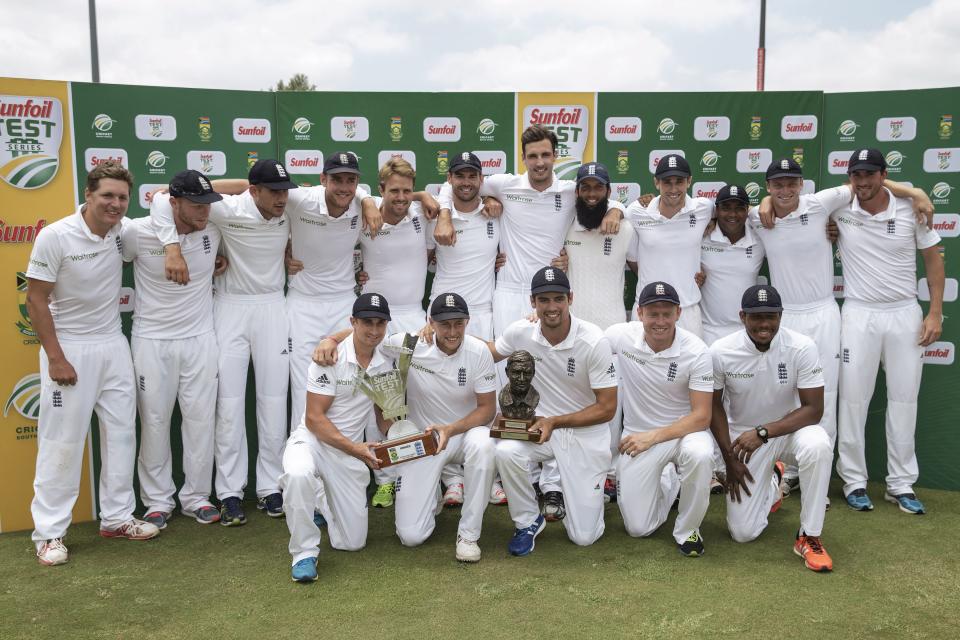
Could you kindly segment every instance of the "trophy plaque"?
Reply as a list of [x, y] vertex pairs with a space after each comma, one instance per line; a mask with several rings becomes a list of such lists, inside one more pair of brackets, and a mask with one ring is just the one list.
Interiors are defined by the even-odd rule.
[[414, 350], [418, 340], [417, 336], [405, 334], [402, 345], [399, 349], [397, 368], [371, 376], [365, 372], [361, 371], [358, 378], [358, 388], [379, 407], [384, 418], [395, 421], [389, 429], [386, 440], [380, 442], [372, 449], [382, 468], [436, 454], [438, 446], [438, 439], [435, 433], [427, 434], [407, 419], [406, 392], [406, 381]]
[[494, 438], [519, 440], [538, 443], [541, 435], [539, 430], [532, 431], [528, 429], [541, 417], [534, 414], [539, 401], [539, 394], [531, 384], [535, 373], [535, 361], [527, 351], [516, 351], [507, 360], [506, 371], [509, 382], [503, 388], [498, 396], [500, 411], [490, 429], [490, 436]]

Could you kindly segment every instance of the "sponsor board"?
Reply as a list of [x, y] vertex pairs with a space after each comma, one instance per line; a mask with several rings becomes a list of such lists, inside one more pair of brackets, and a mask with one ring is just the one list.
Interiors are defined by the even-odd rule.
[[[945, 278], [945, 284], [943, 298], [943, 302], [953, 302], [957, 300], [958, 294], [958, 282], [956, 278]], [[922, 301], [930, 301], [930, 296], [928, 282], [925, 277], [918, 280], [918, 299]]]
[[818, 119], [816, 115], [809, 114], [807, 115], [788, 115], [783, 117], [781, 121], [781, 138], [785, 140], [800, 139], [814, 139], [817, 135], [817, 129]]
[[960, 214], [952, 213], [934, 214], [933, 228], [939, 234], [941, 238], [956, 237], [960, 236]]
[[604, 133], [606, 141], [614, 141], [635, 142], [640, 140], [642, 135], [642, 123], [640, 117], [609, 117], [605, 119], [604, 129]]
[[98, 165], [105, 162], [117, 162], [129, 169], [128, 155], [126, 150], [117, 148], [87, 148], [84, 152], [84, 166], [88, 172]]
[[910, 141], [915, 140], [917, 128], [917, 122], [914, 117], [904, 116], [899, 117], [883, 117], [878, 119], [876, 125], [876, 139], [881, 142], [886, 141]]
[[489, 118], [484, 118], [479, 121], [476, 130], [477, 134], [480, 140], [486, 142], [491, 142], [495, 141], [495, 132], [498, 125], [496, 122]]
[[40, 407], [41, 377], [39, 373], [31, 373], [19, 379], [13, 386], [3, 407], [3, 417], [9, 417], [12, 411], [29, 420], [38, 420]]
[[769, 165], [772, 161], [772, 151], [769, 149], [741, 149], [737, 151], [736, 160], [736, 170], [741, 173], [764, 173]]
[[507, 157], [505, 151], [495, 150], [475, 150], [473, 152], [481, 162], [482, 170], [483, 175], [501, 174], [507, 172]]
[[177, 135], [176, 119], [172, 116], [164, 115], [138, 114], [134, 120], [134, 128], [136, 137], [141, 140], [156, 141], [168, 141], [175, 140]]
[[159, 189], [168, 187], [168, 184], [152, 183], [140, 184], [138, 188], [138, 202], [141, 208], [147, 210], [150, 208], [150, 203], [147, 199], [147, 195], [150, 194]]
[[41, 218], [37, 220], [35, 224], [11, 224], [0, 218], [0, 242], [7, 244], [32, 243], [40, 231], [47, 223], [46, 219]]
[[941, 365], [953, 365], [955, 358], [955, 343], [942, 341], [943, 342], [935, 342], [926, 347], [923, 354], [924, 364]]
[[113, 134], [112, 130], [117, 121], [108, 114], [104, 113], [100, 113], [95, 116], [91, 124], [91, 128], [94, 133], [94, 137], [101, 139], [108, 139], [112, 138]]
[[461, 123], [459, 118], [455, 117], [428, 117], [423, 120], [423, 137], [426, 142], [458, 142], [461, 138]]
[[730, 136], [730, 119], [725, 116], [701, 116], [694, 119], [694, 139], [700, 141], [721, 141], [728, 140]]
[[234, 142], [253, 143], [268, 143], [271, 139], [271, 123], [268, 119], [262, 118], [235, 118], [232, 123], [232, 131]]
[[717, 173], [717, 166], [721, 157], [715, 150], [707, 150], [702, 154], [700, 161], [700, 169], [702, 173]]
[[839, 151], [832, 151], [828, 153], [827, 168], [829, 173], [835, 175], [847, 174], [847, 168], [849, 164], [850, 157], [854, 151], [851, 150], [843, 150]]
[[659, 122], [657, 126], [657, 131], [659, 135], [659, 139], [662, 141], [669, 141], [674, 139], [674, 136], [678, 128], [678, 123], [669, 117], [664, 117]]
[[933, 148], [924, 150], [923, 159], [923, 170], [929, 173], [935, 173], [956, 172], [960, 171], [960, 148]]
[[588, 129], [590, 117], [588, 107], [582, 104], [562, 105], [548, 105], [536, 104], [525, 107], [523, 111], [523, 128], [535, 124], [539, 124], [550, 129], [557, 135], [558, 140], [557, 157], [557, 169], [559, 174], [560, 165], [573, 164], [563, 160], [573, 161], [577, 165], [573, 167], [574, 176], [576, 168], [584, 161], [584, 154], [589, 133]]
[[715, 200], [719, 190], [727, 183], [720, 181], [707, 181], [703, 182], [696, 182], [692, 184], [691, 193], [692, 197], [701, 197]]
[[352, 142], [366, 142], [369, 138], [369, 122], [367, 118], [362, 116], [334, 116], [330, 122], [330, 133], [331, 139], [335, 141]]
[[383, 150], [378, 153], [377, 168], [383, 167], [385, 163], [394, 158], [400, 158], [406, 160], [416, 170], [416, 155], [414, 151], [410, 150]]
[[319, 150], [288, 150], [285, 152], [284, 163], [288, 173], [293, 174], [318, 174], [322, 173], [323, 167], [323, 153]]
[[61, 101], [55, 97], [40, 96], [0, 95], [0, 178], [16, 189], [35, 189], [43, 187], [53, 180], [59, 168], [61, 143], [63, 138], [64, 125]]
[[314, 124], [308, 118], [301, 116], [294, 119], [294, 121], [291, 126], [291, 131], [296, 141], [307, 141], [311, 140], [310, 132]]
[[615, 183], [610, 184], [611, 190], [611, 195], [610, 197], [620, 202], [626, 206], [635, 201], [641, 194], [641, 189], [639, 184], [634, 182], [624, 183]]
[[187, 152], [187, 168], [199, 171], [205, 175], [220, 176], [226, 174], [226, 155], [221, 151], [192, 150]]
[[654, 174], [658, 163], [659, 163], [660, 159], [667, 155], [672, 154], [680, 155], [680, 156], [685, 157], [685, 152], [680, 149], [653, 149], [648, 155], [648, 167], [651, 174]]
[[833, 293], [835, 299], [840, 299], [844, 298], [844, 288], [843, 279], [842, 275], [834, 275], [834, 282]]

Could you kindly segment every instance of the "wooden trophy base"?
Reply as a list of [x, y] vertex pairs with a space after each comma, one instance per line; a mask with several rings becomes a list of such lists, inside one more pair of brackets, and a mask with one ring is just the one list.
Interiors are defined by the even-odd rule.
[[527, 429], [541, 417], [537, 416], [531, 419], [521, 419], [507, 418], [499, 413], [490, 429], [490, 436], [494, 438], [516, 440], [538, 443], [541, 435], [540, 430], [532, 431]]
[[373, 447], [373, 451], [382, 468], [418, 459], [436, 454], [438, 449], [438, 439], [435, 433], [428, 434], [424, 433], [419, 433], [384, 441]]

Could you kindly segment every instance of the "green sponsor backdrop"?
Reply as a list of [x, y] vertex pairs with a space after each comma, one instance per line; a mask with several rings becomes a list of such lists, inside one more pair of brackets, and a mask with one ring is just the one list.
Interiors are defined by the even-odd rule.
[[[958, 226], [957, 213], [960, 207], [960, 184], [960, 137], [953, 128], [954, 109], [960, 104], [960, 88], [909, 91], [827, 94], [823, 119], [822, 186], [828, 187], [846, 183], [846, 162], [854, 150], [861, 147], [877, 147], [886, 154], [890, 179], [909, 182], [929, 193], [937, 209], [935, 225], [942, 237], [947, 279], [942, 338], [927, 350], [919, 403], [916, 440], [921, 485], [941, 488], [960, 489], [960, 480], [955, 471], [955, 464], [960, 454], [960, 438], [957, 434], [957, 411], [953, 395], [960, 386], [960, 373], [954, 360], [960, 332], [953, 317], [957, 312], [957, 281], [960, 277], [960, 265], [956, 259]], [[884, 419], [886, 401], [884, 376], [882, 370], [871, 406], [867, 426], [868, 463], [871, 478], [882, 479], [886, 474]], [[923, 278], [923, 261], [918, 256], [918, 277]], [[926, 312], [927, 303], [921, 286], [921, 304]], [[837, 274], [843, 273], [837, 260]]]

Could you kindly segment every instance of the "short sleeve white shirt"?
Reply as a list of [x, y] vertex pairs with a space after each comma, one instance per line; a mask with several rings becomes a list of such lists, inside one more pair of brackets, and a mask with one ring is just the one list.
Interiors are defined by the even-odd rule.
[[621, 224], [617, 235], [601, 235], [598, 229], [587, 230], [578, 221], [574, 221], [567, 234], [564, 244], [569, 260], [567, 273], [574, 296], [571, 312], [579, 318], [592, 322], [603, 329], [626, 319], [625, 305], [623, 300], [624, 282], [624, 270], [628, 252], [633, 244], [635, 232], [630, 224]]
[[701, 263], [706, 277], [701, 292], [701, 303], [702, 321], [704, 325], [715, 327], [734, 326], [733, 330], [740, 325], [739, 313], [742, 294], [746, 289], [757, 283], [757, 278], [765, 256], [764, 248], [748, 224], [745, 229], [745, 235], [733, 244], [717, 225], [711, 233], [701, 241]]
[[495, 281], [495, 266], [500, 238], [500, 220], [485, 217], [479, 212], [483, 209], [481, 204], [475, 211], [467, 213], [451, 209], [452, 222], [456, 235], [455, 246], [433, 245], [432, 240], [437, 221], [427, 221], [427, 234], [428, 244], [435, 249], [436, 271], [432, 286], [431, 300], [442, 293], [455, 292], [464, 298], [471, 310], [491, 310]]
[[[407, 215], [395, 225], [384, 223], [375, 240], [371, 240], [370, 231], [364, 229], [359, 237], [363, 260], [363, 268], [370, 278], [363, 288], [363, 293], [379, 293], [385, 296], [391, 306], [421, 306], [424, 294], [427, 266], [427, 237], [425, 221], [418, 203], [412, 203]], [[382, 198], [375, 198], [378, 207], [382, 203]]]

